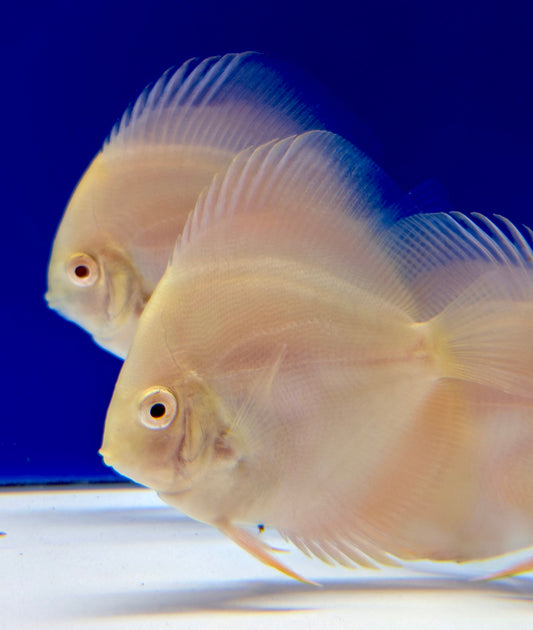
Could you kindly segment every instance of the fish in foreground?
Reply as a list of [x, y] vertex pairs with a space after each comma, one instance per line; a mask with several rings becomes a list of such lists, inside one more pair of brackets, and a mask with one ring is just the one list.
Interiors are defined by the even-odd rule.
[[214, 174], [225, 169], [240, 150], [310, 129], [324, 127], [321, 118], [326, 110], [308, 101], [303, 87], [258, 53], [248, 52], [188, 61], [176, 70], [169, 70], [155, 84], [144, 91], [115, 127], [79, 182], [68, 204], [54, 241], [48, 272], [48, 291], [45, 296], [50, 307], [87, 330], [99, 345], [122, 358], [126, 356], [141, 312], [164, 271], [176, 240], [202, 189], [210, 183]]
[[165, 273], [141, 317], [131, 350], [122, 368], [107, 415], [101, 454], [118, 472], [157, 491], [162, 499], [191, 517], [213, 525], [262, 562], [298, 579], [303, 579], [279, 561], [262, 541], [241, 526], [259, 523], [272, 526], [304, 552], [331, 563], [369, 567], [416, 559], [467, 561], [487, 558], [533, 545], [533, 272], [529, 242], [509, 221], [457, 214], [417, 215], [392, 224], [388, 217], [404, 202], [381, 171], [346, 141], [328, 132], [311, 132], [241, 153], [201, 197], [181, 236]]

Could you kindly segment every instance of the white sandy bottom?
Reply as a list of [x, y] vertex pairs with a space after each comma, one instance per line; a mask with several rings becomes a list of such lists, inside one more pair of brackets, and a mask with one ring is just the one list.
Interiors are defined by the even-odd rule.
[[[533, 629], [533, 578], [525, 577], [497, 582], [471, 582], [463, 569], [441, 565], [438, 575], [403, 569], [375, 571], [332, 568], [292, 550], [282, 558], [294, 570], [324, 585], [320, 588], [297, 583], [255, 561], [214, 529], [191, 520], [162, 504], [154, 493], [141, 489], [119, 488], [92, 489], [59, 489], [51, 491], [5, 491], [0, 494], [0, 530], [8, 534], [0, 539], [0, 630], [17, 630], [42, 628], [71, 629], [232, 628], [304, 628], [308, 630], [330, 628], [379, 629], [457, 628], [486, 629], [510, 627], [514, 629]], [[267, 541], [280, 542], [267, 534]]]

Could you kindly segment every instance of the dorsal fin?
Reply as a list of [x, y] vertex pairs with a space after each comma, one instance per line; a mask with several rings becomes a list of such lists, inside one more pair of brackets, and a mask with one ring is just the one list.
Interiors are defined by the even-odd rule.
[[485, 273], [498, 267], [516, 267], [531, 268], [533, 261], [532, 237], [527, 227], [523, 233], [510, 221], [500, 216], [495, 216], [496, 222], [478, 213], [468, 216], [459, 212], [416, 215], [403, 219], [393, 226], [388, 235], [389, 241], [387, 247], [389, 254], [395, 262], [413, 295], [412, 314], [416, 319], [423, 320], [429, 319], [440, 312], [467, 287]]
[[291, 234], [300, 236], [314, 218], [333, 225], [348, 218], [363, 221], [373, 227], [391, 222], [399, 212], [408, 212], [411, 208], [410, 201], [377, 165], [360, 151], [338, 135], [324, 131], [311, 131], [306, 133], [267, 143], [254, 150], [246, 150], [237, 155], [226, 172], [215, 177], [210, 187], [200, 195], [194, 211], [189, 217], [176, 249], [177, 254], [207, 232], [217, 231], [219, 224], [237, 216], [267, 214], [275, 218], [280, 233], [292, 230]]
[[125, 148], [139, 144], [152, 145], [208, 146], [215, 149], [233, 152], [271, 140], [322, 126], [321, 121], [315, 113], [317, 106], [306, 101], [301, 90], [265, 56], [253, 51], [236, 54], [189, 60], [177, 69], [170, 68], [152, 85], [148, 86], [127, 110], [120, 121], [116, 124], [104, 146], [104, 151], [118, 147]]
[[276, 142], [270, 142], [252, 151], [248, 150], [235, 157], [225, 174], [217, 175], [209, 188], [202, 193], [194, 210], [189, 217], [169, 262], [170, 277], [183, 277], [185, 273], [198, 273], [222, 265], [247, 265], [246, 260], [289, 260], [300, 269], [325, 279], [329, 273], [332, 282], [346, 282], [394, 304], [404, 304], [408, 298], [395, 270], [391, 268], [382, 245], [388, 226], [399, 212], [409, 213], [412, 208], [410, 201], [375, 163], [343, 138], [326, 131], [312, 131]]

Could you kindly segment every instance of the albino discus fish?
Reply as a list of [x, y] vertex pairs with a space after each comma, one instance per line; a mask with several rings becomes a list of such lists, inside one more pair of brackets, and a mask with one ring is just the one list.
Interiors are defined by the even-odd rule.
[[69, 201], [54, 241], [49, 267], [47, 300], [50, 307], [87, 330], [99, 345], [120, 357], [126, 356], [141, 312], [164, 271], [176, 240], [202, 189], [209, 184], [216, 172], [225, 170], [236, 153], [246, 148], [314, 128], [323, 128], [324, 103], [309, 102], [302, 90], [260, 54], [247, 52], [186, 62], [176, 70], [168, 70], [153, 86], [149, 86], [126, 112], [84, 174]]
[[444, 214], [416, 215], [389, 227], [388, 215], [405, 202], [383, 173], [349, 143], [328, 132], [311, 132], [241, 153], [201, 197], [177, 244], [170, 264], [142, 315], [130, 352], [119, 376], [107, 416], [101, 453], [106, 463], [132, 479], [156, 490], [163, 500], [192, 517], [216, 527], [261, 561], [301, 580], [241, 525], [261, 523], [275, 528], [307, 554], [344, 565], [373, 566], [395, 562], [394, 558], [466, 561], [490, 557], [533, 545], [533, 269], [529, 244], [511, 223], [502, 219], [502, 230], [486, 218]]

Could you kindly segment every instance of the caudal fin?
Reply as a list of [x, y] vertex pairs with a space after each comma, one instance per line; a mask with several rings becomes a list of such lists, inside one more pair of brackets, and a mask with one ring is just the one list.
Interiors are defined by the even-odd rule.
[[465, 290], [463, 294], [429, 322], [437, 362], [443, 375], [487, 386], [511, 395], [533, 398], [533, 269], [499, 267], [485, 274]]
[[400, 222], [391, 232], [391, 251], [413, 296], [412, 303], [405, 306], [415, 320], [426, 321], [430, 343], [441, 375], [494, 388], [507, 394], [533, 398], [533, 253], [530, 242], [531, 233], [522, 234], [509, 220], [499, 218], [498, 224], [479, 214], [468, 217], [459, 213], [446, 214], [438, 213], [411, 217]]

